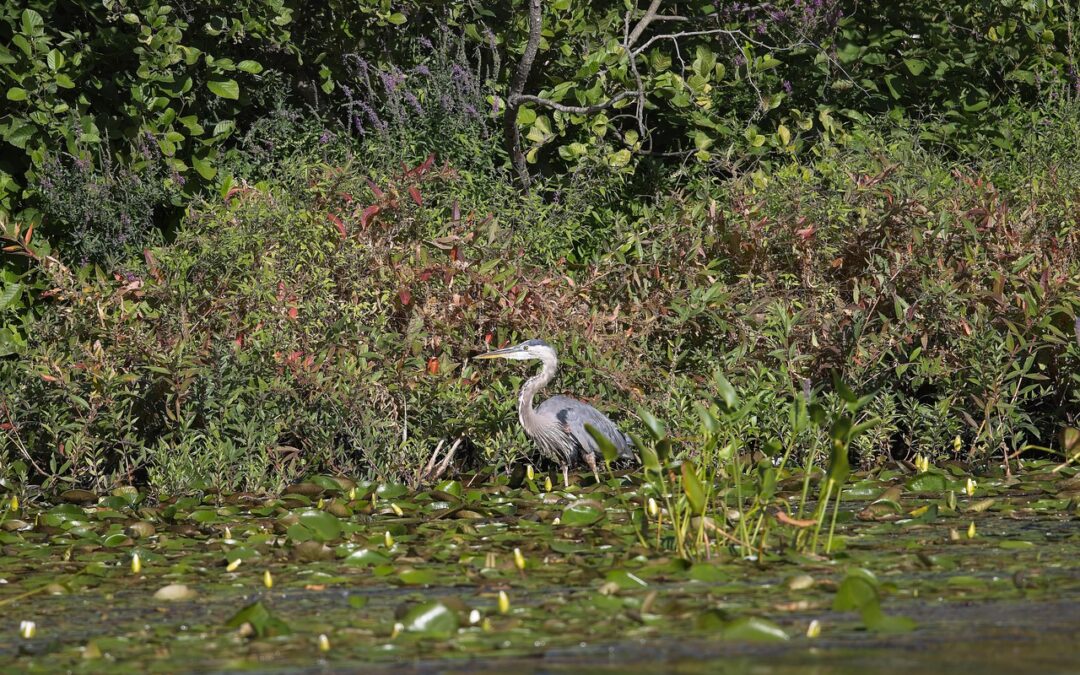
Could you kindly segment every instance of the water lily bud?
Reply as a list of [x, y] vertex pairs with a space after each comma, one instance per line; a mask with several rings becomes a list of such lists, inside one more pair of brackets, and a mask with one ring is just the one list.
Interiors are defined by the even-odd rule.
[[965, 488], [965, 492], [969, 497], [974, 495], [976, 490], [976, 483], [973, 479], [969, 477], [966, 482]]
[[473, 609], [470, 613], [468, 618], [470, 625], [476, 625], [481, 621], [482, 617], [481, 612], [477, 609]]
[[527, 479], [531, 481], [534, 480], [534, 469], [531, 464], [527, 466], [526, 473]]
[[14, 512], [19, 509], [19, 501], [17, 495], [12, 495], [10, 502], [10, 510]]
[[25, 620], [20, 622], [20, 636], [24, 639], [32, 639], [36, 634], [36, 623], [33, 621], [27, 621]]
[[557, 526], [561, 524], [561, 518], [557, 516], [553, 519], [552, 524]]
[[510, 609], [510, 601], [508, 596], [505, 591], [500, 590], [498, 596], [498, 611], [502, 614], [507, 614]]
[[925, 455], [921, 454], [916, 457], [915, 462], [916, 469], [920, 473], [924, 473], [929, 470], [929, 459]]
[[545, 492], [549, 492], [552, 490], [553, 486], [551, 481], [550, 476], [545, 477], [544, 488]]
[[226, 540], [230, 540], [233, 538], [232, 535], [231, 530], [229, 526], [226, 526], [224, 532], [224, 537]]
[[818, 619], [813, 619], [810, 623], [807, 629], [806, 634], [807, 638], [813, 639], [819, 637], [821, 633], [821, 625]]
[[520, 571], [524, 571], [526, 565], [526, 561], [520, 549], [521, 548], [514, 548], [513, 552], [515, 565]]
[[226, 567], [226, 572], [232, 572], [236, 570], [240, 566], [242, 562], [242, 558], [237, 558], [228, 563]]
[[647, 511], [650, 518], [656, 518], [659, 514], [659, 508], [657, 503], [655, 499], [649, 496], [647, 503]]
[[142, 569], [141, 559], [138, 553], [134, 552], [131, 557], [130, 567], [131, 573], [136, 575], [141, 573]]
[[392, 548], [394, 545], [394, 540], [389, 530], [384, 532], [384, 543], [387, 548]]
[[404, 624], [399, 622], [394, 624], [390, 637], [390, 639], [395, 639], [404, 629]]
[[958, 434], [953, 441], [953, 447], [955, 452], [957, 453], [961, 452], [962, 444], [961, 438]]
[[348, 497], [350, 501], [354, 501], [355, 500], [357, 495], [356, 488], [354, 487], [348, 491]]
[[394, 513], [399, 517], [404, 515], [402, 509], [395, 503], [391, 503], [391, 507]]
[[485, 556], [485, 567], [490, 569], [494, 569], [497, 564], [497, 559], [494, 552], [487, 552]]
[[267, 589], [271, 589], [273, 586], [273, 580], [270, 570], [264, 571], [263, 580], [264, 585]]
[[324, 634], [320, 634], [318, 637], [318, 647], [321, 652], [328, 652], [330, 649], [330, 643], [328, 637]]
[[947, 494], [946, 502], [949, 509], [955, 511], [956, 509], [956, 495], [955, 491], [951, 490]]
[[316, 508], [320, 510], [324, 509], [324, 507], [325, 503], [323, 498], [320, 498], [316, 504]]
[[976, 534], [976, 527], [974, 521], [971, 522], [967, 531], [967, 537], [970, 539], [975, 538]]
[[492, 632], [492, 625], [490, 620], [487, 616], [481, 621], [481, 629], [485, 632]]

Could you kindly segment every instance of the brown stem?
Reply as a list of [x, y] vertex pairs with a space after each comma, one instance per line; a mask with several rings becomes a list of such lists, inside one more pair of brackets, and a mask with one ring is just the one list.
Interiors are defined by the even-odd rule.
[[529, 37], [523, 54], [512, 80], [503, 117], [504, 140], [513, 165], [523, 190], [527, 192], [531, 184], [525, 156], [521, 149], [520, 134], [516, 120], [520, 97], [524, 90], [538, 50], [542, 27], [542, 9], [541, 0], [529, 0]]

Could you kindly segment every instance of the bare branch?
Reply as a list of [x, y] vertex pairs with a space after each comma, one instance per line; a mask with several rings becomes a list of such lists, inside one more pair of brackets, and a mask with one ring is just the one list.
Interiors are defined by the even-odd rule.
[[566, 113], [583, 115], [596, 113], [610, 108], [623, 99], [639, 96], [641, 92], [635, 91], [624, 91], [605, 102], [588, 106], [571, 106], [533, 95], [519, 95], [513, 98], [511, 105], [516, 107], [523, 103], [531, 103]]

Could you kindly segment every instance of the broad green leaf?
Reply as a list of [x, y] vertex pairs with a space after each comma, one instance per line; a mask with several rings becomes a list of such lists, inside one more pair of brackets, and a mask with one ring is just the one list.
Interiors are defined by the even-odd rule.
[[218, 81], [212, 80], [207, 83], [207, 86], [211, 92], [222, 98], [235, 100], [239, 98], [239, 84], [234, 80], [228, 80], [222, 80]]
[[784, 630], [772, 622], [754, 617], [742, 617], [728, 622], [721, 628], [720, 633], [725, 639], [759, 641], [770, 641], [774, 642], [787, 641], [789, 637]]
[[597, 444], [606, 462], [615, 461], [618, 457], [618, 450], [610, 440], [590, 424], [586, 423], [584, 427], [587, 432]]
[[589, 500], [578, 500], [565, 507], [560, 517], [560, 522], [564, 525], [579, 527], [591, 525], [600, 521], [604, 516], [604, 512], [603, 508], [599, 503]]
[[692, 512], [696, 515], [701, 515], [704, 513], [707, 499], [705, 490], [697, 473], [696, 466], [688, 460], [683, 462], [681, 467], [682, 483], [683, 490], [690, 504]]
[[342, 531], [341, 522], [338, 518], [327, 512], [316, 509], [305, 509], [298, 514], [299, 522], [311, 531], [317, 540], [325, 542], [334, 540], [340, 537]]
[[412, 608], [407, 612], [402, 620], [405, 630], [412, 632], [421, 633], [434, 638], [445, 639], [455, 634], [459, 626], [459, 620], [456, 613], [441, 602], [432, 600], [423, 603]]
[[28, 95], [27, 91], [25, 89], [18, 87], [13, 87], [8, 90], [6, 96], [8, 100], [15, 101], [22, 101], [27, 99]]

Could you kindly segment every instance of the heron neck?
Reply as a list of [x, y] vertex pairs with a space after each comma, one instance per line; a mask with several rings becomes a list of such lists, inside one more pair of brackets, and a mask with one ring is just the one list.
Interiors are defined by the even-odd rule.
[[520, 392], [518, 409], [520, 422], [527, 431], [536, 427], [537, 414], [533, 406], [534, 396], [545, 387], [555, 376], [557, 365], [557, 361], [544, 359], [541, 371], [536, 375], [527, 380]]

